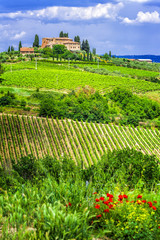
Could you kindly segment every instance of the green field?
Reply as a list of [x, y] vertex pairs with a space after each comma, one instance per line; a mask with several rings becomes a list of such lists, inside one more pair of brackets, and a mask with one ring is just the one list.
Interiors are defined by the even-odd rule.
[[[88, 85], [98, 90], [103, 92], [107, 92], [111, 90], [116, 87], [120, 87], [137, 92], [144, 92], [151, 91], [160, 90], [160, 84], [128, 77], [104, 75], [93, 73], [86, 72], [76, 68], [76, 69], [70, 65], [66, 64], [61, 64], [57, 65], [52, 62], [50, 63], [46, 63], [38, 62], [37, 71], [35, 68], [35, 62], [21, 62], [21, 63], [9, 65], [5, 65], [6, 71], [2, 76], [4, 80], [1, 85], [4, 86], [10, 86], [32, 88], [52, 89], [63, 90], [73, 90], [80, 86], [84, 86]], [[145, 74], [151, 76], [151, 75], [155, 76], [158, 74], [153, 72], [148, 72], [140, 70], [134, 70], [135, 73], [145, 76]], [[129, 73], [133, 70], [122, 68], [123, 72], [124, 70]], [[117, 67], [107, 66], [106, 64], [106, 68], [112, 68], [117, 69]]]

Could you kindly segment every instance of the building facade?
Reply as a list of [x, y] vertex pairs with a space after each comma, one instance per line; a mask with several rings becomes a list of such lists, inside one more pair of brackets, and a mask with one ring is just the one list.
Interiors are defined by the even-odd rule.
[[43, 38], [42, 40], [42, 44], [41, 48], [49, 47], [51, 48], [55, 45], [60, 44], [65, 45], [68, 50], [73, 51], [79, 51], [80, 49], [80, 44], [79, 42], [75, 42], [71, 39], [66, 37], [58, 37], [56, 38]]
[[21, 48], [20, 49], [20, 53], [23, 55], [30, 54], [34, 54], [34, 48], [23, 47]]

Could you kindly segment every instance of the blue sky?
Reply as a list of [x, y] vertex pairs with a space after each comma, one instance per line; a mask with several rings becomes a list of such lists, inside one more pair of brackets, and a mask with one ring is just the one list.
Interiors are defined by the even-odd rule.
[[8, 50], [8, 46], [13, 45], [17, 50], [19, 41], [21, 41], [23, 46], [32, 46], [35, 34], [38, 34], [40, 39], [40, 44], [43, 37], [55, 37], [59, 36], [60, 31], [68, 32], [70, 38], [74, 38], [74, 36], [79, 35], [81, 40], [88, 39], [91, 49], [96, 48], [97, 53], [100, 54], [111, 51], [114, 55], [137, 54], [151, 54], [160, 55], [160, 0], [86, 0], [73, 0], [38, 0], [8, 0], [4, 1], [0, 0], [0, 52]]

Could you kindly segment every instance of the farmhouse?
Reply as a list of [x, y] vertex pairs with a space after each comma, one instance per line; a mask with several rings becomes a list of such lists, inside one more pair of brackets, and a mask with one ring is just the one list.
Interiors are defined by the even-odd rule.
[[71, 39], [67, 37], [58, 37], [56, 38], [43, 38], [42, 40], [42, 44], [41, 48], [49, 47], [51, 48], [55, 45], [60, 44], [65, 45], [68, 50], [72, 51], [76, 51], [80, 50], [80, 44], [79, 42], [75, 42]]
[[20, 52], [22, 55], [29, 54], [34, 54], [34, 48], [22, 47], [21, 49], [20, 47]]
[[137, 59], [137, 61], [141, 62], [145, 62], [152, 63], [152, 60], [150, 59]]

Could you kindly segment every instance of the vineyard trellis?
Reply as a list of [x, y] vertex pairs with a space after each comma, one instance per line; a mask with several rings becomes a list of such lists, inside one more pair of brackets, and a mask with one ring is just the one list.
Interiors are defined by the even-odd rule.
[[45, 118], [0, 114], [0, 158], [6, 166], [10, 166], [12, 158], [16, 160], [25, 155], [32, 154], [37, 158], [43, 157], [49, 155], [60, 159], [62, 156], [66, 155], [75, 160], [78, 165], [83, 161], [84, 168], [96, 163], [102, 156], [105, 152], [115, 150], [113, 149], [133, 148], [143, 152], [145, 154], [154, 154], [160, 160], [160, 153], [159, 149], [160, 143], [160, 131], [156, 129], [146, 129], [142, 127], [134, 128], [130, 126], [125, 126], [110, 124], [80, 122], [67, 119], [61, 119]]

